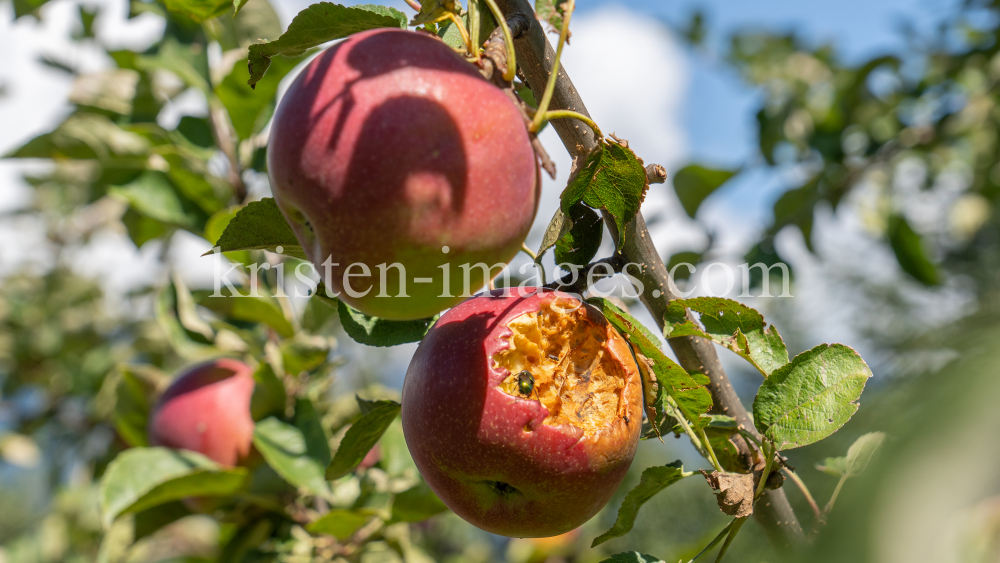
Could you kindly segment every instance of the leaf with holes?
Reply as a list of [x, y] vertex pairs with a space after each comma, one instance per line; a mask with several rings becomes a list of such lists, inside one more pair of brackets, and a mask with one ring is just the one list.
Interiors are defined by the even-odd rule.
[[[215, 244], [223, 252], [243, 250], [261, 249], [277, 253], [277, 247], [282, 247], [282, 254], [306, 260], [305, 253], [291, 228], [277, 206], [273, 198], [265, 198], [259, 201], [251, 202], [238, 211], [236, 215], [230, 220], [222, 235]], [[206, 253], [211, 254], [214, 250]]]
[[600, 144], [587, 156], [575, 172], [561, 196], [561, 209], [566, 216], [572, 216], [573, 207], [581, 202], [595, 209], [604, 209], [613, 216], [618, 232], [623, 235], [619, 237], [619, 250], [623, 244], [626, 225], [634, 218], [640, 207], [649, 186], [642, 160], [633, 153], [625, 140], [611, 141], [602, 140]]
[[[671, 301], [665, 316], [665, 335], [669, 338], [692, 335], [708, 338], [745, 358], [765, 377], [778, 368], [788, 363], [788, 352], [781, 337], [773, 325], [767, 326], [760, 312], [730, 299], [704, 297]], [[685, 308], [700, 313], [703, 330], [685, 316]]]
[[377, 401], [375, 405], [349, 428], [332, 460], [326, 469], [325, 476], [327, 480], [335, 480], [353, 471], [382, 436], [400, 411], [400, 404], [393, 401]]
[[857, 402], [872, 371], [852, 348], [839, 344], [823, 344], [798, 355], [788, 364], [774, 371], [762, 384], [753, 405], [754, 421], [757, 428], [765, 437], [775, 442], [779, 451], [808, 445], [829, 436], [845, 424], [858, 409]]
[[641, 476], [639, 484], [628, 493], [619, 510], [616, 522], [608, 531], [593, 540], [591, 547], [594, 547], [611, 539], [624, 535], [632, 529], [640, 507], [662, 490], [684, 478], [692, 474], [684, 472], [681, 462], [679, 460], [667, 465], [650, 467], [644, 470]]
[[713, 403], [710, 392], [706, 387], [707, 377], [701, 374], [690, 374], [665, 355], [656, 343], [657, 339], [642, 324], [607, 300], [599, 298], [592, 298], [587, 301], [598, 308], [612, 325], [624, 336], [635, 349], [637, 353], [651, 361], [651, 369], [657, 380], [661, 393], [665, 392], [674, 399], [686, 419], [695, 427], [700, 427], [707, 422], [700, 416], [711, 408]]
[[318, 2], [299, 12], [292, 21], [286, 32], [274, 41], [249, 46], [249, 64], [250, 77], [247, 83], [253, 88], [271, 65], [271, 60], [275, 55], [298, 56], [310, 49], [332, 40], [343, 38], [362, 31], [379, 28], [406, 28], [406, 16], [397, 10], [383, 6], [363, 5], [348, 7], [328, 2]]

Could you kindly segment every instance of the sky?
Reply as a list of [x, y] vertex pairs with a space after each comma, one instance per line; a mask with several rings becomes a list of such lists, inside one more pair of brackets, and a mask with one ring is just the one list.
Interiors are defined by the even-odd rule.
[[[954, 0], [796, 0], [630, 0], [580, 0], [573, 21], [573, 41], [565, 51], [564, 63], [600, 128], [624, 138], [645, 162], [664, 164], [670, 174], [690, 161], [732, 166], [756, 154], [754, 112], [759, 96], [717, 60], [727, 33], [749, 27], [796, 32], [817, 43], [833, 42], [848, 61], [902, 48], [899, 22], [904, 21], [928, 30], [954, 4]], [[38, 62], [44, 54], [87, 72], [112, 64], [97, 48], [75, 45], [67, 39], [76, 19], [77, 0], [53, 0], [44, 9], [41, 23], [28, 16], [13, 23], [11, 3], [0, 0], [0, 52], [5, 53], [0, 78], [6, 94], [0, 100], [0, 154], [53, 127], [68, 111], [69, 76]], [[700, 214], [715, 234], [720, 247], [737, 257], [769, 218], [770, 206], [786, 184], [780, 176], [748, 175], [707, 199]], [[832, 289], [797, 233], [784, 233], [777, 242], [784, 255], [792, 257], [799, 273], [796, 305], [811, 331], [800, 339], [804, 342], [856, 340], [847, 309], [825, 298]], [[121, 232], [102, 232], [73, 262], [80, 271], [101, 277], [112, 293], [167, 278], [157, 264], [158, 246], [151, 244], [138, 251]], [[705, 232], [685, 216], [669, 183], [652, 187], [643, 206], [655, 243], [665, 258], [680, 250], [701, 250], [708, 240]], [[867, 238], [849, 218], [829, 216], [820, 220], [818, 247], [828, 249], [833, 260], [873, 263], [893, 276], [894, 258]], [[163, 25], [149, 14], [127, 21], [126, 0], [83, 0], [104, 7], [95, 27], [103, 43], [118, 47], [143, 48]], [[28, 262], [46, 265], [42, 231], [29, 222], [4, 219], [0, 221], [0, 237], [17, 243], [0, 245], [0, 275]], [[536, 248], [566, 182], [570, 161], [551, 128], [540, 137], [559, 168], [556, 180], [545, 179], [542, 204], [527, 244]], [[169, 254], [171, 263], [193, 287], [209, 285], [213, 274], [213, 258], [201, 258], [209, 243], [189, 235], [175, 239]], [[25, 164], [0, 160], [0, 211], [18, 208], [30, 201], [31, 193], [18, 178]], [[681, 24], [699, 7], [705, 12], [711, 35], [707, 50], [693, 51], [680, 43], [665, 23]], [[166, 126], [187, 112], [204, 112], [204, 101], [188, 95], [177, 100], [162, 116]], [[310, 2], [299, 0], [276, 1], [276, 7], [285, 24]], [[400, 346], [390, 353], [403, 367], [413, 349]], [[410, 13], [400, 1], [390, 3]], [[517, 258], [515, 268], [528, 259]]]

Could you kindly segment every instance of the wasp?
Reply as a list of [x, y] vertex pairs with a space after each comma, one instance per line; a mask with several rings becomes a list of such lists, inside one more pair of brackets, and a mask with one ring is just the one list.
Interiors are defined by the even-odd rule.
[[521, 394], [528, 397], [532, 392], [534, 388], [534, 379], [531, 373], [527, 370], [523, 370], [518, 374], [517, 379], [518, 389]]

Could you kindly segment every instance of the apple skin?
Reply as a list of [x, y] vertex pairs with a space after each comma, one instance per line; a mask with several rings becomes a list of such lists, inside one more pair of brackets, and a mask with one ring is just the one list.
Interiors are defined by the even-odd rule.
[[225, 466], [234, 466], [248, 458], [252, 447], [254, 424], [250, 410], [250, 403], [255, 384], [251, 367], [237, 360], [221, 358], [190, 367], [177, 377], [161, 396], [153, 410], [149, 419], [148, 434], [150, 445], [195, 451]]
[[[623, 479], [633, 459], [641, 429], [642, 405], [641, 378], [627, 344], [597, 310], [587, 305], [587, 317], [613, 334], [605, 349], [627, 372], [622, 397], [624, 412], [592, 438], [575, 426], [542, 424], [549, 411], [540, 401], [509, 395], [497, 388], [511, 373], [493, 362], [494, 355], [511, 347], [509, 322], [527, 312], [538, 311], [543, 303], [574, 297], [560, 292], [513, 288], [507, 298], [498, 289], [465, 301], [442, 316], [421, 342], [407, 371], [402, 394], [402, 425], [408, 448], [424, 479], [446, 505], [467, 521], [486, 531], [512, 537], [547, 537], [566, 533], [587, 521], [609, 501]], [[504, 482], [518, 492], [503, 495], [491, 482]]]
[[[511, 100], [443, 42], [426, 34], [397, 29], [378, 29], [355, 34], [321, 54], [303, 70], [280, 101], [273, 120], [267, 154], [273, 197], [320, 276], [347, 304], [368, 315], [401, 321], [428, 317], [458, 303], [489, 281], [480, 268], [472, 268], [468, 292], [463, 291], [464, 272], [458, 265], [507, 263], [517, 254], [536, 214], [540, 179], [523, 116]], [[342, 290], [345, 271], [352, 264], [366, 264], [371, 275], [349, 279], [353, 292], [367, 294], [358, 298]], [[378, 264], [404, 266], [407, 298], [399, 296], [399, 268], [387, 267], [384, 294]], [[450, 271], [447, 292], [442, 266]], [[364, 274], [359, 265], [347, 273]], [[433, 282], [415, 282], [420, 277]]]

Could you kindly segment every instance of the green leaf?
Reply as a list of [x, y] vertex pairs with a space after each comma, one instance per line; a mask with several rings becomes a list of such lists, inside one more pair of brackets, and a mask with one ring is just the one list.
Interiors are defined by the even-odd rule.
[[329, 488], [324, 478], [324, 464], [309, 455], [306, 440], [301, 430], [291, 425], [281, 422], [277, 418], [271, 417], [256, 424], [253, 441], [256, 448], [261, 454], [270, 467], [289, 483], [314, 495], [324, 497], [329, 495]]
[[[781, 337], [773, 325], [768, 326], [759, 312], [733, 300], [713, 297], [702, 297], [670, 301], [665, 318], [665, 336], [669, 338], [692, 335], [708, 338], [745, 358], [765, 377], [778, 368], [788, 363], [788, 352]], [[703, 330], [685, 316], [685, 307], [699, 313]]]
[[441, 501], [425, 482], [420, 483], [409, 489], [398, 494], [394, 498], [392, 506], [392, 520], [399, 522], [419, 522], [448, 510], [447, 506]]
[[383, 434], [400, 412], [400, 404], [393, 401], [377, 401], [376, 405], [359, 419], [349, 428], [341, 442], [340, 446], [326, 470], [325, 477], [329, 480], [335, 480], [354, 470], [373, 446], [377, 443]]
[[295, 426], [301, 431], [306, 444], [306, 450], [308, 455], [319, 462], [324, 470], [331, 460], [331, 453], [329, 445], [329, 440], [323, 429], [321, 418], [311, 400], [304, 398], [298, 398], [296, 403]]
[[819, 464], [817, 464], [816, 469], [822, 472], [836, 477], [840, 477], [846, 474], [847, 470], [847, 461], [845, 456], [841, 456], [839, 457], [830, 457], [826, 458]]
[[[203, 235], [205, 239], [214, 244], [222, 235], [228, 225], [242, 207], [234, 206], [227, 209], [220, 210], [211, 216], [206, 222]], [[250, 263], [249, 251], [233, 251], [222, 253], [231, 261], [245, 265]]]
[[307, 259], [297, 238], [272, 198], [265, 198], [261, 200], [249, 203], [237, 212], [236, 216], [231, 219], [222, 235], [215, 244], [223, 252], [242, 250], [262, 249], [277, 253], [277, 247], [282, 247], [282, 254], [302, 259]]
[[397, 10], [383, 6], [364, 5], [349, 7], [327, 2], [321, 2], [310, 6], [296, 15], [285, 33], [275, 41], [249, 46], [249, 61], [250, 77], [247, 84], [254, 87], [270, 66], [272, 58], [277, 55], [290, 56], [298, 56], [310, 49], [332, 40], [343, 38], [362, 31], [378, 28], [406, 28], [406, 16]]
[[420, 341], [438, 317], [408, 321], [397, 321], [371, 317], [352, 308], [342, 301], [338, 301], [338, 307], [339, 315], [343, 328], [351, 338], [360, 343], [370, 346], [385, 347]]
[[565, 19], [564, 0], [535, 0], [535, 8], [536, 16], [539, 20], [546, 21], [556, 30], [561, 30]]
[[133, 541], [137, 541], [152, 534], [161, 529], [165, 526], [192, 514], [191, 510], [185, 507], [183, 503], [179, 501], [174, 501], [150, 508], [136, 513], [134, 519], [134, 534]]
[[714, 169], [695, 164], [691, 164], [681, 169], [674, 175], [673, 184], [676, 193], [688, 215], [694, 218], [701, 203], [718, 188], [735, 175], [736, 170]]
[[217, 16], [224, 14], [234, 3], [230, 0], [164, 0], [164, 3], [168, 10], [189, 17], [196, 22], [200, 23]]
[[207, 214], [213, 214], [223, 209], [226, 205], [232, 192], [230, 185], [219, 178], [209, 173], [204, 161], [185, 155], [174, 146], [169, 146], [157, 151], [170, 166], [167, 174], [177, 191], [197, 206]]
[[244, 60], [235, 64], [232, 70], [215, 89], [217, 95], [226, 108], [239, 139], [243, 140], [262, 130], [270, 118], [274, 110], [278, 86], [282, 78], [306, 58], [307, 53], [296, 57], [283, 57], [272, 62], [267, 80], [260, 81], [252, 88], [246, 84], [245, 75], [248, 61]]
[[121, 128], [105, 116], [92, 113], [77, 112], [71, 115], [51, 132], [34, 138], [5, 156], [7, 158], [80, 159], [94, 159], [105, 161], [130, 157], [146, 159], [151, 143], [142, 136]]
[[280, 345], [284, 367], [286, 372], [292, 375], [297, 375], [303, 372], [309, 372], [324, 364], [333, 346], [331, 339], [318, 336], [311, 336], [299, 333], [294, 338], [285, 340]]
[[845, 462], [845, 468], [847, 477], [855, 477], [864, 472], [873, 457], [886, 438], [886, 434], [882, 432], [873, 432], [860, 436], [848, 450]]
[[594, 539], [591, 546], [592, 548], [611, 539], [625, 535], [633, 528], [640, 507], [657, 494], [669, 486], [692, 474], [684, 473], [681, 462], [679, 460], [667, 465], [650, 467], [644, 470], [641, 476], [639, 484], [628, 493], [619, 510], [617, 520], [611, 529]]
[[619, 233], [619, 250], [625, 238], [625, 227], [634, 217], [638, 211], [649, 186], [642, 161], [629, 149], [626, 141], [614, 142], [602, 141], [588, 156], [569, 182], [561, 197], [561, 208], [564, 214], [571, 217], [573, 206], [581, 202], [595, 209], [605, 209], [613, 216]]
[[140, 79], [140, 73], [131, 69], [107, 69], [97, 72], [78, 75], [74, 80], [69, 96], [69, 101], [80, 106], [86, 106], [123, 115], [131, 115], [133, 108], [133, 101], [135, 97]]
[[261, 362], [254, 374], [255, 386], [251, 399], [251, 416], [255, 421], [263, 419], [271, 415], [281, 416], [285, 413], [287, 398], [287, 392], [283, 384], [277, 377], [269, 362]]
[[[207, 50], [199, 44], [191, 43], [186, 44], [182, 43], [175, 37], [167, 36], [153, 55], [144, 55], [136, 58], [136, 65], [139, 70], [144, 70], [151, 73], [157, 70], [165, 70], [174, 74], [186, 85], [197, 89], [207, 95], [211, 94], [211, 81]], [[173, 0], [179, 3], [183, 3], [189, 1], [195, 2], [199, 0]]]
[[852, 348], [839, 344], [828, 345], [824, 344], [798, 355], [788, 364], [772, 373], [761, 386], [753, 405], [755, 425], [765, 437], [775, 442], [779, 451], [807, 445], [829, 436], [846, 423], [858, 408], [857, 402], [872, 371]]
[[115, 388], [116, 398], [112, 418], [116, 429], [124, 441], [131, 447], [143, 447], [147, 445], [147, 429], [149, 413], [159, 384], [163, 382], [165, 376], [153, 366], [139, 365], [119, 365], [116, 371], [119, 378]]
[[341, 509], [333, 509], [317, 520], [307, 525], [306, 530], [314, 534], [325, 534], [333, 536], [340, 540], [346, 540], [366, 523], [371, 516], [358, 512]]
[[[439, 24], [438, 34], [445, 43], [457, 49], [465, 50], [466, 46], [461, 34], [453, 22], [447, 20]], [[479, 12], [480, 18], [480, 31], [479, 36], [480, 48], [488, 40], [490, 35], [496, 27], [495, 22], [489, 9], [483, 3], [483, 9]], [[470, 13], [468, 10], [459, 17], [471, 35], [471, 30], [469, 24], [469, 19]]]
[[264, 323], [273, 328], [282, 338], [291, 338], [294, 334], [294, 328], [285, 316], [283, 311], [275, 298], [258, 290], [257, 295], [253, 295], [248, 288], [245, 293], [240, 293], [240, 288], [237, 288], [238, 295], [231, 295], [229, 288], [222, 286], [218, 296], [207, 290], [198, 291], [194, 293], [195, 298], [199, 305], [206, 307], [221, 316], [241, 321]]
[[99, 494], [103, 523], [107, 527], [121, 514], [137, 512], [172, 501], [194, 496], [229, 496], [240, 490], [246, 481], [247, 473], [244, 468], [224, 468], [202, 455], [184, 450], [179, 451], [157, 447], [153, 448], [133, 448], [120, 453], [108, 466], [101, 480]]
[[616, 554], [609, 558], [601, 561], [600, 563], [666, 563], [657, 557], [633, 551]]
[[190, 229], [195, 227], [197, 220], [186, 208], [183, 201], [165, 174], [157, 171], [147, 171], [128, 184], [109, 188], [108, 193], [124, 200], [134, 209], [143, 215], [155, 220], [168, 224]]
[[904, 217], [900, 215], [890, 217], [887, 226], [887, 236], [901, 268], [905, 272], [924, 285], [933, 286], [940, 284], [941, 280], [937, 267], [929, 258], [921, 237], [910, 226]]
[[596, 254], [600, 246], [603, 235], [603, 222], [601, 216], [592, 209], [581, 203], [577, 203], [570, 210], [569, 218], [572, 224], [571, 229], [557, 241], [555, 251], [555, 260], [557, 264], [564, 264], [587, 265]]
[[[685, 418], [695, 427], [699, 427], [706, 422], [700, 416], [711, 408], [713, 403], [710, 392], [706, 387], [707, 379], [703, 374], [690, 374], [664, 354], [657, 344], [658, 340], [642, 324], [610, 302], [600, 297], [586, 300], [600, 309], [607, 319], [629, 342], [635, 349], [637, 353], [652, 362], [651, 369], [660, 387], [659, 393], [665, 392], [675, 400]], [[641, 363], [644, 358], [638, 358]]]
[[137, 212], [133, 208], [128, 208], [121, 219], [128, 233], [129, 237], [133, 242], [137, 248], [141, 248], [146, 242], [160, 237], [170, 232], [171, 228], [162, 222], [150, 218]]

